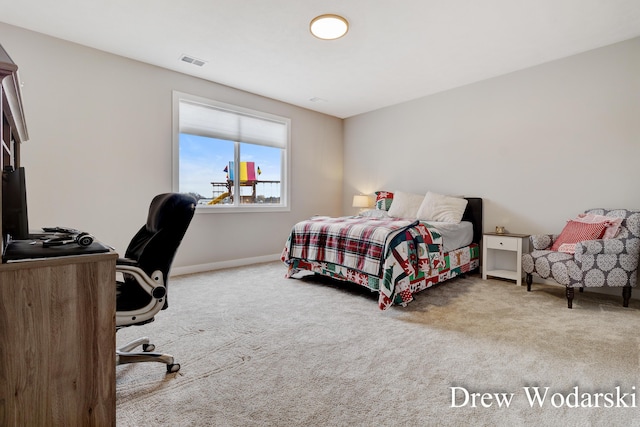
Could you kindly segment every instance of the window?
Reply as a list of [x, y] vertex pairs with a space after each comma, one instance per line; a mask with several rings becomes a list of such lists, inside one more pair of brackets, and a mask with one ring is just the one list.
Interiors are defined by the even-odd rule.
[[181, 93], [174, 91], [174, 189], [179, 192], [192, 193], [198, 200], [198, 206], [216, 211], [275, 210], [288, 210], [288, 154], [290, 119], [276, 116]]

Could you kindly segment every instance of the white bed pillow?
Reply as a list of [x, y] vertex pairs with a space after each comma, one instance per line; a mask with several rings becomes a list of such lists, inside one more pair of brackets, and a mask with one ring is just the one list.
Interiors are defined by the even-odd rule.
[[461, 221], [468, 202], [466, 199], [457, 197], [448, 196], [430, 192], [427, 193], [417, 212], [417, 218], [426, 221], [436, 221], [452, 223], [458, 223]]
[[417, 213], [423, 201], [425, 196], [421, 194], [417, 194], [398, 191], [394, 191], [394, 198], [388, 211], [389, 217], [404, 218], [410, 218], [414, 219], [417, 218]]
[[368, 209], [359, 213], [358, 216], [366, 217], [371, 218], [389, 218], [389, 215], [387, 211], [379, 209]]

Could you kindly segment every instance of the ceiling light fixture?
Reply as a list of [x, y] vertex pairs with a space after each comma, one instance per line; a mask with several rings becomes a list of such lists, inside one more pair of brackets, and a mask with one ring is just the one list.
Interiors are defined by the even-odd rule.
[[331, 14], [324, 14], [313, 19], [310, 24], [310, 32], [317, 38], [325, 40], [334, 40], [344, 36], [348, 31], [349, 25], [347, 20], [339, 15]]

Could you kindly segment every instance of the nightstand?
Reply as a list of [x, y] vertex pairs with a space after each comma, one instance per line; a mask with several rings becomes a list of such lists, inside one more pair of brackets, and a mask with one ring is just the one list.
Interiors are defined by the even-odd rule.
[[523, 251], [528, 252], [529, 235], [524, 234], [502, 233], [485, 233], [483, 236], [483, 279], [486, 280], [488, 276], [496, 277], [514, 280], [519, 287], [522, 283], [522, 264], [521, 262]]

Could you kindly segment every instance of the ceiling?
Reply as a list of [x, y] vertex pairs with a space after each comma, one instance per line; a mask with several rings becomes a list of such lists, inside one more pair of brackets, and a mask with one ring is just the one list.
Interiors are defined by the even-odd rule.
[[[0, 21], [293, 104], [341, 118], [348, 117], [504, 74], [635, 37], [640, 35], [640, 0], [265, 0], [19, 0], [0, 0]], [[346, 37], [331, 41], [318, 40], [309, 33], [309, 23], [315, 16], [327, 13], [341, 14], [351, 23]], [[201, 67], [181, 61], [182, 54], [207, 62]]]

